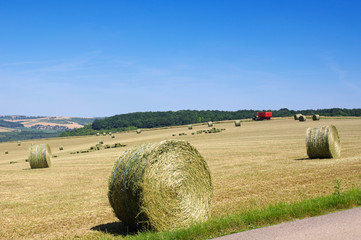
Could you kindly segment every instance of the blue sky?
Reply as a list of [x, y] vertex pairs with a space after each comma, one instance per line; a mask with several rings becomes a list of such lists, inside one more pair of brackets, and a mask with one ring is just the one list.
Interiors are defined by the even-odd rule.
[[92, 1], [88, 0], [66, 1], [0, 1], [0, 115], [37, 115], [94, 117], [141, 111], [160, 111], [188, 109], [205, 110], [274, 109], [286, 108], [292, 109], [347, 108], [361, 108], [361, 1], [256, 1], [195, 1], [151, 1]]

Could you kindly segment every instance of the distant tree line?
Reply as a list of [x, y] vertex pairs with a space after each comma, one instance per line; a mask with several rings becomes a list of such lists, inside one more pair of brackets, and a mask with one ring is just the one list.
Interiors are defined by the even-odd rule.
[[298, 111], [294, 110], [290, 110], [286, 108], [284, 108], [277, 110], [248, 110], [228, 111], [208, 110], [204, 111], [192, 110], [168, 111], [166, 112], [140, 112], [116, 115], [111, 117], [96, 120], [92, 123], [80, 128], [68, 131], [64, 131], [60, 136], [67, 136], [88, 135], [95, 134], [102, 131], [122, 131], [133, 130], [139, 128], [148, 128], [183, 125], [212, 121], [216, 121], [242, 119], [246, 119], [251, 118], [259, 112], [262, 111], [272, 111], [274, 117], [290, 117], [297, 113], [300, 113], [306, 115], [318, 114], [322, 116], [361, 116], [361, 109], [343, 109], [339, 108], [311, 110], [302, 110]]
[[24, 125], [20, 123], [16, 122], [12, 122], [1, 120], [0, 121], [0, 127], [13, 128], [17, 128], [24, 127]]

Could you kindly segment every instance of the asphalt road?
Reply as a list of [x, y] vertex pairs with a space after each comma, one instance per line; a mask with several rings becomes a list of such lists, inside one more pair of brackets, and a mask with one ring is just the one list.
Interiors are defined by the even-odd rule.
[[293, 221], [271, 226], [247, 231], [229, 235], [214, 239], [219, 240], [292, 240], [361, 240], [361, 207], [316, 217]]

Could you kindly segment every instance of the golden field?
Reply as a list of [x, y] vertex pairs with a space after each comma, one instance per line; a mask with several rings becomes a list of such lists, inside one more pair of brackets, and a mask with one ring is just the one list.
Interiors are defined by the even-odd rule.
[[[176, 139], [187, 140], [199, 150], [208, 163], [212, 174], [214, 189], [213, 216], [237, 212], [240, 209], [250, 207], [261, 207], [278, 202], [293, 202], [322, 195], [331, 194], [334, 190], [335, 180], [341, 180], [343, 190], [361, 187], [361, 118], [330, 118], [313, 121], [309, 119], [305, 122], [296, 121], [290, 118], [283, 118], [267, 121], [243, 121], [241, 127], [235, 127], [233, 121], [217, 123], [212, 127], [227, 129], [219, 133], [190, 135], [193, 131], [210, 129], [207, 125], [193, 125], [192, 131], [186, 126], [160, 129], [144, 130], [139, 135], [134, 132], [116, 133], [114, 138], [108, 136], [89, 136], [22, 141], [21, 146], [17, 146], [17, 142], [0, 143], [0, 239], [18, 239], [95, 238], [102, 233], [91, 229], [117, 221], [108, 202], [107, 195], [107, 185], [114, 161], [129, 147], [147, 142], [159, 142], [165, 139]], [[321, 159], [311, 160], [307, 158], [305, 142], [307, 128], [332, 124], [337, 127], [341, 141], [341, 159]], [[29, 163], [24, 161], [28, 156], [28, 148], [31, 143], [48, 143], [56, 157], [52, 158], [52, 167], [44, 169], [30, 169]], [[98, 143], [101, 138], [105, 144], [113, 144], [118, 142], [128, 146], [120, 148], [113, 148], [81, 154], [70, 154], [70, 152], [88, 149]], [[59, 146], [63, 146], [64, 150], [59, 152]], [[187, 135], [177, 136], [184, 131]], [[10, 154], [5, 154], [6, 149]]]

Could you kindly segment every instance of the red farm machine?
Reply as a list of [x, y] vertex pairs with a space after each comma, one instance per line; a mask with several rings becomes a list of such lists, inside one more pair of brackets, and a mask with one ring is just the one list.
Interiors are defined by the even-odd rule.
[[267, 119], [265, 120], [270, 120], [272, 116], [272, 112], [258, 112], [256, 116], [252, 118], [254, 119], [253, 120], [259, 121], [257, 120], [262, 120]]

